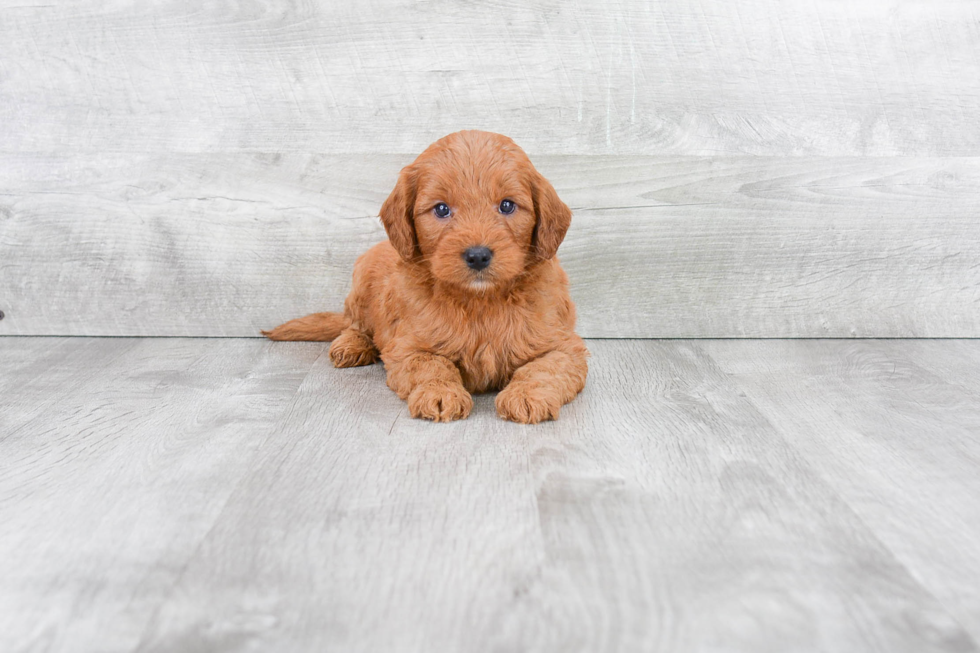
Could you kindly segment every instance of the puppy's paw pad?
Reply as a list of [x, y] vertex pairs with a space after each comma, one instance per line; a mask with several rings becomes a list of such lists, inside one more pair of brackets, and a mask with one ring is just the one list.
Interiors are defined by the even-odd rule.
[[548, 420], [554, 420], [558, 418], [561, 406], [560, 401], [551, 393], [545, 389], [520, 383], [511, 383], [498, 393], [495, 403], [498, 415], [504, 419], [518, 423], [533, 424]]
[[432, 420], [438, 422], [446, 422], [466, 418], [472, 410], [473, 404], [472, 396], [461, 386], [453, 384], [425, 384], [417, 387], [412, 391], [407, 400], [408, 406], [412, 417]]
[[369, 338], [364, 334], [353, 332], [344, 332], [333, 341], [329, 351], [329, 355], [335, 367], [342, 368], [369, 365], [377, 361], [377, 351]]

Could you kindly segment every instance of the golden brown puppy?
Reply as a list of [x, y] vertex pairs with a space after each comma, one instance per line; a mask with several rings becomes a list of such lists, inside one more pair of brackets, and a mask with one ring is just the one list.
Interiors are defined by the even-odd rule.
[[373, 247], [355, 262], [352, 288], [342, 313], [319, 313], [293, 320], [263, 334], [274, 340], [334, 340], [329, 353], [336, 367], [352, 367], [384, 360], [388, 386], [407, 402], [412, 416], [441, 422], [467, 417], [473, 405], [470, 393], [499, 390], [495, 407], [502, 418], [529, 424], [557, 418], [561, 407], [583, 390], [587, 373], [587, 348], [574, 332], [575, 309], [568, 293], [568, 279], [554, 256], [570, 224], [571, 213], [549, 182], [535, 169], [522, 149], [506, 136], [478, 131], [461, 131], [440, 139], [402, 170], [395, 188], [382, 206], [380, 215], [389, 239]]

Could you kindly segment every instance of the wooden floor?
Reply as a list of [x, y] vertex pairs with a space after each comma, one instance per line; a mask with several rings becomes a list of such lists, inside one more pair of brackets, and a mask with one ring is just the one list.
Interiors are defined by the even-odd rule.
[[442, 426], [414, 420], [384, 384], [382, 366], [335, 371], [321, 343], [284, 344], [252, 339], [19, 338], [0, 338], [0, 643], [1, 651], [899, 651], [976, 651], [980, 633], [980, 340], [589, 341], [593, 353], [588, 388], [555, 422], [529, 428], [496, 418], [492, 396], [480, 396], [469, 420]]

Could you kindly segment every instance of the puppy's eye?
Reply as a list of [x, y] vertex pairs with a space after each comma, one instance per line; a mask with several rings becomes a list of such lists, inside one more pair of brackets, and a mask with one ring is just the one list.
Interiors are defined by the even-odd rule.
[[447, 204], [443, 203], [438, 203], [433, 209], [434, 214], [440, 218], [448, 218], [451, 214], [451, 209]]
[[504, 199], [500, 204], [498, 208], [499, 212], [506, 215], [512, 214], [516, 210], [517, 206], [514, 202], [508, 199]]

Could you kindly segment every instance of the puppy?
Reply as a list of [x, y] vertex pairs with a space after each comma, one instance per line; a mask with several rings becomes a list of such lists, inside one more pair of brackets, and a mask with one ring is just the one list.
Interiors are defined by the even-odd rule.
[[533, 167], [525, 152], [506, 136], [478, 131], [461, 131], [438, 140], [401, 171], [396, 185], [379, 212], [389, 239], [369, 249], [354, 265], [352, 289], [341, 313], [315, 313], [261, 333], [274, 340], [334, 341], [328, 352], [336, 368], [369, 365], [382, 358], [389, 387], [407, 402], [412, 417], [446, 422], [467, 417], [474, 405], [470, 393], [500, 390], [494, 405], [501, 418], [526, 424], [558, 418], [560, 408], [582, 390], [586, 382], [588, 350], [574, 331], [575, 309], [568, 292], [568, 279], [554, 255], [571, 223], [571, 212], [548, 181]]

